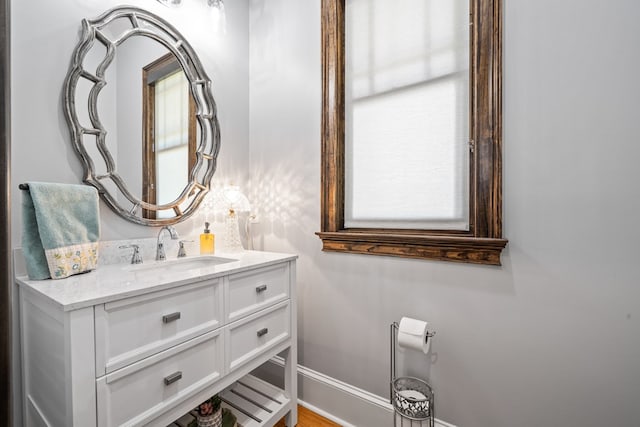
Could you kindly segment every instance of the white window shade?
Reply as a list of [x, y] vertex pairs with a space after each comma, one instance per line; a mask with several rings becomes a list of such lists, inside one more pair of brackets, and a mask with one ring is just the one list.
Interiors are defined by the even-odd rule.
[[[167, 204], [173, 202], [177, 195], [181, 193], [189, 181], [189, 148], [188, 144], [189, 140], [189, 85], [184, 73], [181, 70], [158, 80], [155, 85], [155, 126], [156, 180], [156, 204]], [[171, 211], [157, 211], [158, 218], [169, 218], [175, 214]]]
[[188, 143], [189, 97], [189, 84], [184, 73], [181, 70], [156, 81], [155, 88], [155, 126], [157, 150], [162, 150]]
[[[162, 171], [157, 176], [157, 204], [167, 204], [173, 202], [178, 195], [183, 191], [188, 182], [188, 148], [185, 144], [172, 149], [162, 150], [157, 153], [156, 164], [158, 171]], [[158, 211], [159, 217], [171, 217], [175, 214], [170, 211]]]
[[347, 0], [346, 19], [346, 64], [345, 227], [444, 229], [467, 230], [469, 226], [468, 204], [469, 184], [468, 147], [469, 73], [468, 0]]

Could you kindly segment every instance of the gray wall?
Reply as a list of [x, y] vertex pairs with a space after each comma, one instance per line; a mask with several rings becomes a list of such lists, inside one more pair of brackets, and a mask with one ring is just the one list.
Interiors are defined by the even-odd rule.
[[509, 243], [500, 268], [356, 255], [323, 253], [314, 232], [319, 230], [320, 146], [320, 1], [271, 0], [250, 2], [250, 85], [252, 201], [261, 209], [262, 248], [300, 253], [298, 272], [300, 364], [382, 396], [387, 396], [388, 355], [387, 332], [389, 323], [404, 315], [429, 320], [437, 331], [431, 360], [409, 353], [402, 373], [427, 376], [436, 389], [437, 417], [462, 427], [527, 427], [550, 426], [577, 427], [637, 427], [640, 423], [637, 404], [640, 393], [640, 286], [637, 213], [640, 209], [640, 143], [640, 83], [636, 75], [640, 65], [640, 3], [634, 0], [595, 1], [591, 0], [504, 0], [504, 227]]
[[[115, 89], [116, 97], [115, 105], [117, 105], [117, 135], [110, 134], [107, 138], [108, 148], [117, 150], [117, 158], [118, 172], [128, 185], [129, 192], [142, 199], [143, 192], [142, 179], [143, 149], [143, 128], [141, 119], [143, 114], [143, 91], [141, 83], [142, 69], [155, 60], [167, 54], [168, 49], [154, 40], [146, 37], [133, 37], [119, 47], [114, 62], [110, 68], [115, 68], [117, 84]], [[119, 198], [125, 206], [129, 204], [123, 194], [118, 192]], [[108, 137], [114, 137], [116, 141], [111, 141]]]

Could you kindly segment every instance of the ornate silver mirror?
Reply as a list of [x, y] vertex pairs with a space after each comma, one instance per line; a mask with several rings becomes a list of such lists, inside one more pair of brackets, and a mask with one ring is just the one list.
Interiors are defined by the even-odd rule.
[[97, 188], [103, 200], [119, 215], [138, 224], [157, 226], [177, 223], [193, 214], [207, 192], [215, 170], [220, 141], [219, 127], [210, 81], [193, 49], [174, 27], [159, 17], [141, 9], [130, 7], [119, 7], [108, 11], [94, 20], [82, 20], [82, 37], [74, 52], [64, 88], [64, 108], [74, 148], [84, 167], [84, 182]]

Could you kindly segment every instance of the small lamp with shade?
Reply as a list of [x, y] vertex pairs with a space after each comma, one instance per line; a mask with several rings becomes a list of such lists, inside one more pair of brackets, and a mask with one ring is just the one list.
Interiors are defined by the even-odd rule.
[[[220, 201], [225, 213], [224, 242], [225, 248], [231, 252], [235, 252], [244, 250], [240, 237], [239, 228], [238, 214], [244, 212], [251, 212], [251, 205], [248, 199], [240, 190], [238, 186], [232, 185], [228, 185], [222, 191]], [[251, 236], [247, 236], [249, 240]]]
[[[219, 218], [221, 214], [223, 217], [224, 227], [222, 233], [222, 245], [225, 251], [232, 252], [236, 252], [244, 250], [240, 236], [239, 221], [239, 214], [251, 211], [251, 205], [248, 199], [240, 190], [239, 186], [233, 185], [229, 185], [222, 188], [212, 189], [205, 198], [202, 205], [205, 217], [205, 221], [212, 221], [212, 217]], [[251, 238], [249, 231], [246, 227], [248, 243], [251, 245]]]

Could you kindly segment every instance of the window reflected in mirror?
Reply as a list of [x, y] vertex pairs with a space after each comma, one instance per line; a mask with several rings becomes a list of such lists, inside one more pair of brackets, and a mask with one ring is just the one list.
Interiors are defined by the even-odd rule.
[[[171, 203], [189, 182], [189, 174], [195, 164], [196, 156], [196, 135], [195, 104], [189, 88], [189, 83], [180, 65], [173, 54], [170, 53], [143, 67], [143, 165], [142, 174], [143, 200], [151, 204], [161, 205]], [[153, 219], [173, 216], [171, 211], [157, 211], [143, 210], [143, 217]]]

